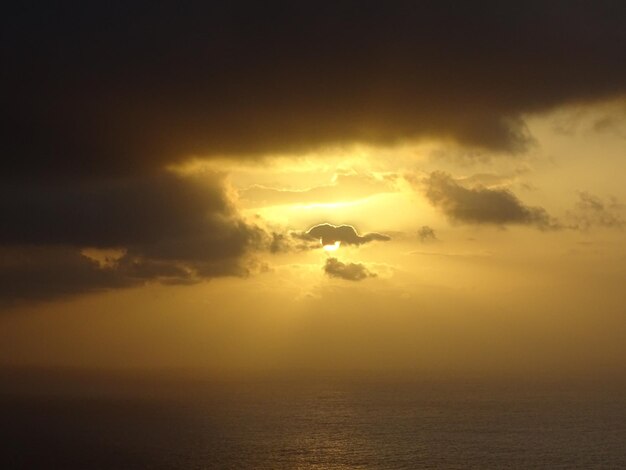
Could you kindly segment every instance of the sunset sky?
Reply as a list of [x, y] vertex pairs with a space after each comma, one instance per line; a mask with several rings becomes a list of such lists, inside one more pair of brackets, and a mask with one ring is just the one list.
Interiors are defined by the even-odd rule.
[[33, 9], [19, 1], [2, 15], [3, 92], [0, 251], [0, 366], [61, 367], [100, 370], [174, 370], [219, 377], [273, 374], [399, 374], [409, 376], [577, 376], [626, 377], [626, 3], [605, 1], [451, 2], [258, 2], [255, 6], [236, 1], [213, 5], [135, 3], [101, 9], [88, 2], [64, 6], [55, 2]]

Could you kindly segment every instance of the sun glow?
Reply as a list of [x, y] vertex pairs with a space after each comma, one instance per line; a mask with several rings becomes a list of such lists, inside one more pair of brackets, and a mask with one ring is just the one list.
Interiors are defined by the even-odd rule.
[[323, 245], [323, 250], [331, 252], [336, 251], [339, 249], [341, 242], [339, 241], [335, 241], [334, 244], [327, 245]]

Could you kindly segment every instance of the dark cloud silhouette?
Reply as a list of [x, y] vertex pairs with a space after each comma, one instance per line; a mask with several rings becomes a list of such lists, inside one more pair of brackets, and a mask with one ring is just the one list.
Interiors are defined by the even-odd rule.
[[322, 245], [331, 245], [338, 241], [345, 245], [360, 245], [374, 241], [387, 241], [391, 239], [388, 236], [375, 232], [359, 235], [354, 227], [349, 225], [341, 225], [337, 226], [326, 223], [314, 226], [305, 233], [305, 237], [311, 240], [320, 240]]
[[112, 269], [101, 269], [97, 262], [81, 255], [79, 250], [65, 247], [13, 247], [9, 249], [0, 247], [0, 306], [23, 300], [41, 300], [86, 292], [91, 292], [105, 289], [125, 287], [132, 285], [133, 281], [129, 278]]
[[435, 171], [422, 181], [425, 196], [432, 204], [440, 209], [451, 221], [472, 224], [484, 224], [505, 225], [509, 224], [532, 225], [542, 230], [555, 229], [559, 226], [543, 208], [526, 206], [510, 191], [503, 189], [489, 189], [482, 186], [474, 188], [467, 188], [462, 186], [447, 173]]
[[[7, 182], [0, 190], [0, 211], [3, 215], [3, 223], [0, 227], [0, 244], [2, 256], [0, 263], [0, 277], [3, 281], [0, 297], [11, 299], [52, 297], [105, 288], [128, 286], [151, 280], [172, 283], [188, 283], [217, 276], [246, 274], [246, 260], [250, 252], [265, 248], [268, 236], [263, 230], [242, 220], [228, 199], [221, 176], [208, 173], [198, 177], [184, 177], [163, 173], [162, 174], [60, 185], [56, 183]], [[105, 267], [81, 254], [84, 248], [121, 249], [119, 257]]]
[[214, 270], [211, 276], [204, 275], [201, 271], [203, 263], [180, 262], [142, 257], [129, 254], [121, 257], [117, 262], [104, 266], [75, 248], [62, 246], [24, 246], [20, 247], [0, 248], [0, 306], [10, 306], [20, 302], [39, 301], [75, 295], [136, 286], [149, 281], [157, 281], [164, 284], [189, 284], [197, 282], [201, 279], [218, 275], [237, 274], [233, 260], [223, 265], [220, 270]]
[[270, 239], [267, 243], [270, 253], [292, 252], [305, 251], [319, 249], [327, 245], [334, 245], [337, 241], [344, 245], [348, 245], [359, 246], [374, 241], [389, 241], [391, 237], [376, 232], [359, 235], [355, 228], [349, 225], [342, 225], [336, 226], [328, 223], [324, 223], [312, 227], [307, 232], [297, 231], [271, 231], [266, 238]]
[[326, 274], [331, 277], [352, 281], [359, 281], [376, 276], [376, 274], [370, 271], [361, 263], [344, 263], [332, 257], [327, 259], [324, 269]]
[[421, 227], [420, 228], [417, 233], [419, 240], [423, 243], [427, 242], [436, 241], [437, 239], [436, 233], [435, 233], [434, 229], [426, 225]]
[[302, 2], [235, 2], [83, 2], [66, 5], [62, 2], [12, 2], [3, 9], [2, 86], [2, 174], [14, 176], [86, 175], [90, 176], [147, 172], [190, 155], [245, 156], [301, 151], [335, 143], [362, 142], [389, 144], [422, 137], [452, 139], [464, 145], [514, 152], [523, 149], [529, 140], [520, 116], [566, 104], [609, 98], [626, 92], [626, 3], [614, 1], [529, 0], [522, 2], [483, 1], [479, 2], [414, 1], [366, 2], [351, 0]]

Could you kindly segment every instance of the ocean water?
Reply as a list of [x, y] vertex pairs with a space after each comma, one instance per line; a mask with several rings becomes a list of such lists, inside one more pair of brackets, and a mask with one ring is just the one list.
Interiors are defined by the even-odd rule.
[[474, 381], [427, 382], [392, 380], [275, 380], [235, 382], [150, 381], [121, 386], [108, 380], [83, 379], [58, 386], [29, 385], [20, 389], [14, 379], [6, 379], [0, 395], [0, 468], [5, 469], [445, 469], [602, 469], [626, 469], [626, 398], [623, 387], [594, 383], [501, 383]]

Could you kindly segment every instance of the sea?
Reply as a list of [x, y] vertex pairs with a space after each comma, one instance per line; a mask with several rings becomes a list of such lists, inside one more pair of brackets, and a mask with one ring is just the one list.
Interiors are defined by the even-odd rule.
[[546, 381], [516, 380], [499, 381], [478, 379], [458, 380], [305, 378], [270, 378], [242, 380], [208, 380], [98, 376], [87, 374], [30, 373], [3, 373], [0, 388], [0, 469], [626, 469], [626, 387], [609, 381], [579, 380]]

